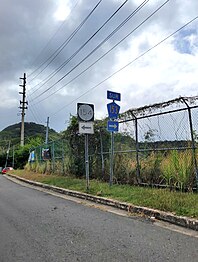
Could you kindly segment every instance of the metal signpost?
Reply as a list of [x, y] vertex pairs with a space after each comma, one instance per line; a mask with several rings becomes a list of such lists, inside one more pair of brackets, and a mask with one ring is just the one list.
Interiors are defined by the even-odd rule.
[[116, 93], [111, 91], [107, 91], [107, 99], [109, 99], [113, 100], [111, 103], [107, 104], [107, 108], [110, 120], [108, 121], [107, 125], [107, 129], [110, 133], [111, 131], [111, 145], [110, 164], [110, 176], [109, 185], [111, 186], [113, 182], [113, 169], [114, 151], [114, 132], [118, 132], [119, 127], [119, 123], [116, 121], [115, 121], [118, 117], [120, 109], [120, 106], [114, 102], [115, 101], [114, 100], [121, 101], [121, 95], [120, 93]]
[[85, 134], [85, 162], [86, 180], [86, 186], [87, 192], [89, 189], [89, 165], [88, 146], [88, 134], [93, 134], [94, 132], [94, 123], [93, 125], [94, 117], [94, 105], [92, 104], [77, 103], [77, 112], [79, 123], [79, 133], [81, 134]]

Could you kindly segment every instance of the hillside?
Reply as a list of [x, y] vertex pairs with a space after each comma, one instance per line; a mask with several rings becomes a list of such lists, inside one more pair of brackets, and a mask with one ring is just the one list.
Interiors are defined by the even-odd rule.
[[[15, 145], [20, 143], [20, 135], [21, 123], [16, 123], [16, 124], [8, 126], [0, 132], [0, 146], [6, 145], [4, 144], [9, 141], [10, 141]], [[46, 128], [44, 125], [37, 124], [32, 122], [25, 122], [25, 142], [29, 139], [39, 136], [45, 140]], [[58, 138], [60, 136], [59, 135], [55, 130], [51, 129], [49, 129], [49, 140], [53, 140]]]

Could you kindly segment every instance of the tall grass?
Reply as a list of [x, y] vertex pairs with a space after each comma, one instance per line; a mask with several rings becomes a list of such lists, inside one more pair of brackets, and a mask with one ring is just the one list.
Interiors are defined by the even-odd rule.
[[160, 184], [161, 180], [161, 168], [160, 168], [163, 157], [163, 154], [161, 153], [151, 152], [148, 156], [140, 160], [140, 169], [142, 181], [146, 183], [153, 184]]
[[[159, 184], [164, 183], [171, 188], [178, 187], [181, 191], [187, 188], [191, 191], [195, 177], [193, 167], [192, 152], [187, 150], [183, 151], [172, 150], [167, 153], [156, 152], [152, 152], [143, 157], [141, 155], [140, 164], [140, 174], [143, 182], [150, 184]], [[69, 156], [65, 156], [64, 161], [60, 160], [41, 162], [36, 162], [26, 165], [26, 170], [30, 170], [44, 174], [55, 174], [67, 176], [70, 175], [74, 175], [77, 177], [84, 177], [85, 171], [85, 167], [80, 163], [73, 161], [73, 158]], [[137, 165], [134, 153], [129, 153], [125, 154], [114, 154], [114, 183], [119, 184], [131, 184], [129, 185], [137, 184], [136, 171]], [[102, 172], [101, 157], [95, 154], [90, 159], [90, 179], [97, 179], [105, 181], [109, 181], [110, 166], [109, 155], [105, 155], [104, 162], [105, 163], [104, 172]]]
[[192, 155], [189, 151], [185, 150], [186, 151], [178, 152], [177, 150], [173, 150], [164, 158], [161, 164], [161, 168], [162, 176], [165, 180], [167, 185], [175, 187], [177, 187], [182, 190], [185, 188], [192, 188], [192, 184], [193, 178], [192, 180], [193, 174], [193, 162]]

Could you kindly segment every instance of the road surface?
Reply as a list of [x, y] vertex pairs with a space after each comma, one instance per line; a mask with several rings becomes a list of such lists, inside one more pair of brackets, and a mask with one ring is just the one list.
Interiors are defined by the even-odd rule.
[[45, 192], [43, 192], [17, 184], [0, 175], [0, 262], [27, 262], [31, 261], [40, 262], [68, 261], [69, 262], [77, 261], [94, 262], [94, 261], [121, 262], [131, 261], [138, 262], [161, 262], [165, 261], [184, 262], [198, 262], [198, 238], [157, 226], [147, 219], [139, 217], [132, 217], [122, 216], [101, 210], [102, 209], [87, 206], [73, 201], [60, 198]]

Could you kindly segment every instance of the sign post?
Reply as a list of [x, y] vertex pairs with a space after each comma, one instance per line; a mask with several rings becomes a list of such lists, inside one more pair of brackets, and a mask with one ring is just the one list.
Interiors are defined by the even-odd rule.
[[88, 192], [89, 188], [89, 160], [88, 147], [89, 149], [88, 140], [88, 134], [93, 134], [94, 132], [93, 122], [94, 120], [94, 105], [92, 104], [77, 103], [77, 112], [79, 123], [79, 133], [81, 134], [85, 134], [85, 163], [86, 181], [86, 189]]
[[85, 163], [86, 179], [86, 188], [88, 192], [89, 189], [89, 163], [88, 148], [88, 134], [85, 134]]
[[113, 100], [111, 103], [107, 104], [107, 108], [110, 120], [108, 121], [107, 125], [107, 129], [110, 133], [111, 131], [111, 142], [110, 161], [110, 176], [109, 185], [112, 186], [113, 182], [113, 173], [114, 155], [114, 132], [118, 132], [119, 126], [119, 125], [118, 121], [115, 121], [118, 117], [120, 109], [120, 106], [114, 102], [115, 101], [114, 100], [119, 101], [121, 101], [121, 95], [120, 93], [116, 93], [111, 91], [107, 91], [107, 99], [109, 99]]

